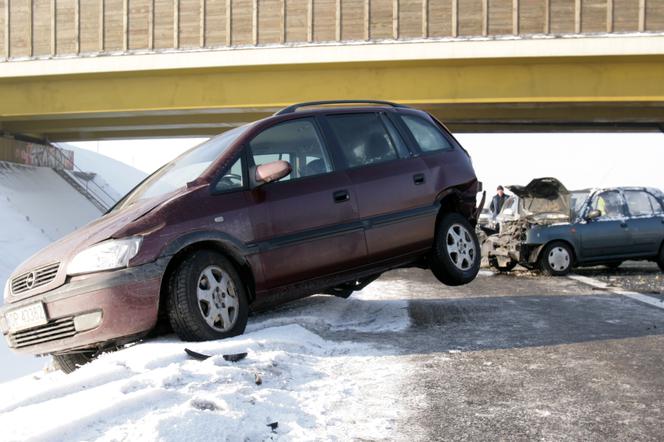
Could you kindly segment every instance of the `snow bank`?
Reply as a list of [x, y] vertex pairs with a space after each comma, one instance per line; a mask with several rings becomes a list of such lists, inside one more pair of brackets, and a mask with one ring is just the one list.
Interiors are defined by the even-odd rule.
[[[287, 305], [276, 312], [264, 315], [264, 319], [257, 323], [249, 322], [247, 329], [251, 331], [270, 326], [276, 326], [291, 323], [305, 324], [309, 327], [331, 332], [349, 330], [357, 332], [397, 332], [405, 329], [411, 325], [407, 311], [409, 303], [403, 298], [409, 289], [405, 281], [394, 281], [384, 282], [379, 280], [374, 282], [363, 290], [355, 293], [348, 299], [318, 295], [297, 303], [292, 308]], [[323, 307], [325, 312], [321, 314]]]
[[100, 216], [99, 210], [67, 183], [50, 168], [26, 166], [0, 161], [0, 237], [0, 283], [3, 287], [8, 276], [21, 262], [40, 249], [79, 227]]
[[[0, 240], [0, 287], [4, 288], [5, 282], [13, 270], [24, 260], [53, 241], [100, 216], [99, 210], [67, 183], [50, 168], [27, 166], [6, 162], [0, 162]], [[0, 382], [43, 368], [48, 360], [25, 356], [20, 356], [11, 352], [4, 342], [0, 342]], [[0, 305], [4, 302], [0, 296]]]
[[[103, 180], [97, 183], [103, 187], [112, 195], [116, 192], [122, 197], [147, 176], [146, 173], [126, 164], [104, 155], [66, 143], [59, 143], [58, 146], [62, 148], [74, 151], [74, 161], [77, 168], [86, 172], [93, 172], [101, 176]], [[111, 191], [105, 188], [104, 181], [110, 185]]]
[[[175, 441], [242, 440], [305, 440], [392, 439], [397, 437], [397, 419], [404, 419], [400, 395], [400, 380], [408, 371], [399, 358], [388, 349], [324, 338], [328, 331], [388, 331], [409, 326], [404, 302], [384, 284], [377, 281], [355, 297], [346, 300], [325, 296], [319, 296], [298, 302], [296, 306], [250, 319], [250, 332], [232, 339], [198, 343], [183, 343], [174, 338], [164, 338], [136, 345], [119, 352], [104, 354], [96, 361], [69, 375], [58, 373], [38, 374], [0, 385], [0, 426], [3, 440], [171, 440]], [[189, 358], [184, 351], [184, 347], [213, 356], [202, 362]], [[222, 355], [245, 352], [249, 355], [239, 362], [227, 362]], [[274, 431], [267, 425], [278, 421], [278, 427]], [[359, 312], [348, 318], [340, 313]]]

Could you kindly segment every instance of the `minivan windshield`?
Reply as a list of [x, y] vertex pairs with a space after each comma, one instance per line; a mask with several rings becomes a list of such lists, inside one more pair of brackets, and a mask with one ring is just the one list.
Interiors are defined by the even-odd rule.
[[215, 160], [226, 151], [230, 145], [251, 126], [246, 125], [223, 133], [185, 152], [153, 173], [118, 202], [112, 211], [118, 210], [139, 201], [166, 194], [182, 187], [199, 177], [211, 164]]

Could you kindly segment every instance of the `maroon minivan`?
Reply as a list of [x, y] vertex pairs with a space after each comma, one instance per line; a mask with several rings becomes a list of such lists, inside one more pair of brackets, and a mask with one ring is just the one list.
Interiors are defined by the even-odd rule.
[[68, 373], [100, 352], [140, 339], [155, 329], [171, 328], [183, 340], [219, 339], [244, 333], [249, 311], [318, 293], [347, 297], [390, 269], [413, 266], [429, 268], [441, 282], [450, 285], [468, 284], [479, 273], [480, 249], [474, 230], [479, 210], [475, 199], [482, 185], [477, 181], [469, 155], [440, 123], [428, 114], [402, 105], [372, 100], [304, 103], [283, 109], [271, 117], [227, 131], [186, 152], [145, 179], [104, 216], [43, 249], [18, 267], [6, 283], [4, 307], [0, 311], [0, 327], [12, 349], [36, 355], [52, 354], [58, 366]]

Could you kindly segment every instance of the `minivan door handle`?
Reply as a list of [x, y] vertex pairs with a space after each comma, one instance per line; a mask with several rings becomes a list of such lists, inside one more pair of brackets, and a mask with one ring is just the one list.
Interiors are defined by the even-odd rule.
[[424, 183], [425, 181], [425, 176], [423, 173], [419, 173], [414, 175], [413, 176], [413, 181], [415, 185], [420, 185]]
[[619, 225], [623, 228], [627, 228], [628, 226], [629, 225], [625, 222], [623, 222]]
[[335, 203], [339, 203], [348, 201], [350, 198], [350, 193], [346, 190], [338, 190], [340, 191], [335, 191], [333, 194], [333, 198]]

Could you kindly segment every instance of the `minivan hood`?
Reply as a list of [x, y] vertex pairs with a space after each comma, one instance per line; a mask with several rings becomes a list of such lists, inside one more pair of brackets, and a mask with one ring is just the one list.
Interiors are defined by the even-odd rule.
[[519, 198], [522, 211], [521, 215], [533, 221], [540, 223], [548, 223], [569, 222], [570, 212], [570, 193], [560, 181], [555, 178], [549, 177], [534, 179], [527, 185], [523, 186], [514, 185], [507, 188]]
[[[125, 208], [107, 214], [74, 231], [40, 250], [21, 264], [17, 268], [12, 274], [13, 277], [45, 265], [60, 262], [64, 265], [75, 255], [86, 248], [109, 238], [133, 221], [143, 216], [161, 204], [177, 195], [181, 190], [138, 202]], [[59, 273], [64, 270], [62, 265]]]

